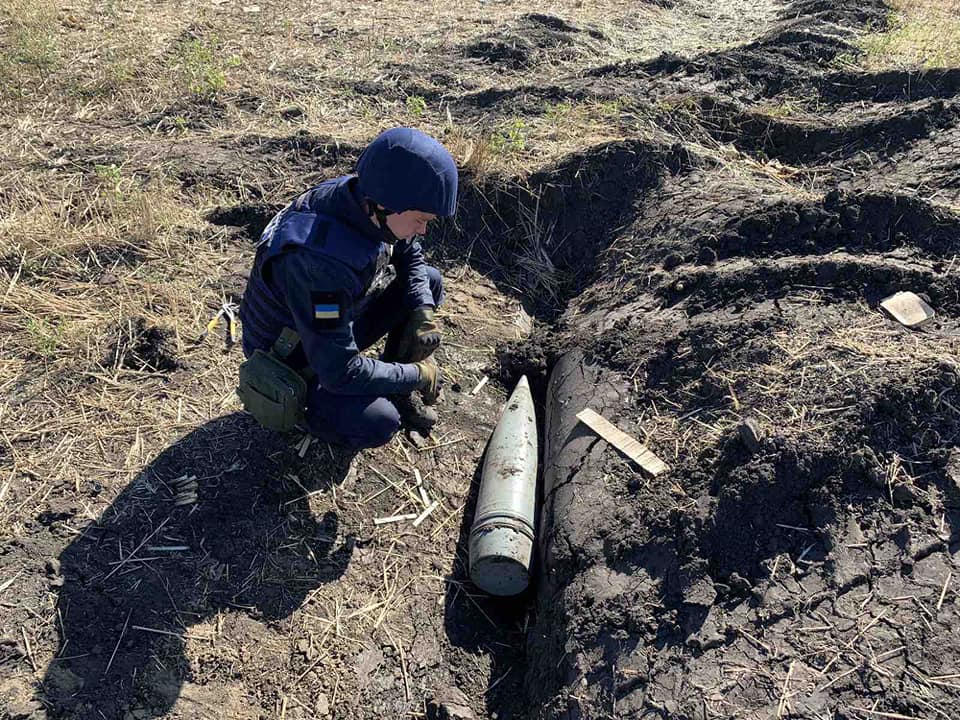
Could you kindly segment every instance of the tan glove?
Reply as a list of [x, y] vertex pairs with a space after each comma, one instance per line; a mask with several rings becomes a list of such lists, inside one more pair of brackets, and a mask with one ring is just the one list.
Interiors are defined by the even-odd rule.
[[399, 346], [398, 355], [402, 360], [411, 361], [420, 361], [432, 354], [440, 345], [442, 337], [439, 327], [434, 318], [434, 309], [429, 306], [421, 306], [410, 313]]
[[441, 392], [441, 372], [435, 361], [431, 358], [426, 360], [413, 363], [418, 368], [420, 375], [420, 381], [416, 389], [420, 392], [425, 405], [435, 405]]

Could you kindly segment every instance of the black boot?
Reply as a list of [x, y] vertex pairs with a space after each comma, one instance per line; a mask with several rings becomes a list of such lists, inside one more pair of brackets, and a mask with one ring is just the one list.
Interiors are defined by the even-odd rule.
[[423, 404], [419, 396], [415, 394], [390, 396], [389, 399], [397, 409], [400, 415], [403, 426], [407, 429], [429, 434], [438, 421], [438, 414], [434, 408]]
[[[418, 393], [412, 393], [407, 395], [395, 395], [388, 398], [399, 411], [403, 427], [408, 430], [415, 430], [427, 436], [438, 421], [438, 415], [435, 409], [424, 404]], [[410, 362], [409, 358], [400, 357], [399, 348], [404, 328], [402, 324], [388, 333], [381, 359], [388, 362]]]

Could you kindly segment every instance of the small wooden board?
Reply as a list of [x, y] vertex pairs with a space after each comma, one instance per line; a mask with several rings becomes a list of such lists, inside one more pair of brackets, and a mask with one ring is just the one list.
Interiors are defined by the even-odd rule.
[[913, 292], [901, 291], [885, 299], [880, 303], [881, 307], [895, 319], [906, 327], [917, 327], [935, 317], [935, 311], [922, 299]]
[[622, 431], [592, 409], [586, 408], [577, 414], [577, 418], [592, 430], [626, 456], [652, 475], [656, 476], [668, 470], [668, 466], [642, 443]]

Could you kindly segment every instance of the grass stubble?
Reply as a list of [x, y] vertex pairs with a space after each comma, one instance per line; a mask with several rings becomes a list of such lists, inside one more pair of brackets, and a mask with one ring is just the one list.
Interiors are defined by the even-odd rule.
[[[304, 10], [292, 3], [272, 3], [256, 13], [220, 3], [179, 4], [80, 2], [53, 4], [31, 0], [0, 2], [0, 144], [7, 149], [0, 165], [0, 539], [20, 538], [53, 493], [71, 493], [84, 509], [83, 521], [108, 522], [101, 513], [155, 456], [179, 437], [239, 406], [233, 392], [238, 354], [223, 352], [219, 342], [194, 343], [205, 323], [237, 286], [224, 279], [230, 268], [248, 266], [252, 252], [204, 220], [207, 209], [259, 199], [281, 202], [302, 188], [303, 172], [278, 179], [264, 199], [253, 184], [183, 186], [160, 150], [182, 144], [227, 144], [247, 134], [284, 137], [300, 129], [360, 145], [385, 126], [414, 123], [441, 137], [473, 173], [515, 177], [574, 150], [650, 131], [651, 113], [626, 101], [549, 101], [537, 115], [503, 119], [461, 118], [422, 91], [380, 96], [359, 93], [349, 80], [371, 76], [389, 87], [399, 65], [426, 62], [431, 53], [455, 47], [488, 27], [483, 4], [448, 13], [441, 3], [385, 3], [375, 15], [353, 13], [345, 3]], [[389, 526], [379, 529], [379, 580], [370, 587], [324, 587], [310, 594], [295, 632], [311, 638], [312, 659], [277, 698], [278, 708], [304, 703], [297, 686], [311, 670], [343, 674], [342, 656], [361, 648], [381, 626], [402, 657], [411, 635], [405, 625], [413, 586], [425, 585], [440, 604], [447, 584], [428, 558], [407, 554], [410, 530]], [[863, 37], [866, 67], [960, 65], [960, 3], [929, 0], [897, 0], [891, 29]], [[542, 7], [575, 22], [591, 23], [607, 34], [614, 59], [654, 53], [646, 38], [611, 21], [635, 5], [634, 3], [561, 2]], [[439, 482], [444, 501], [420, 533], [438, 548], [440, 566], [450, 567], [454, 556], [442, 536], [455, 533], [467, 486], [462, 481]], [[23, 629], [33, 671], [45, 666], [57, 652], [51, 601], [35, 626]], [[551, 231], [533, 214], [525, 218], [532, 241], [523, 269], [544, 275], [544, 292], [558, 292], [540, 249]], [[414, 497], [381, 495], [382, 503], [354, 499], [355, 525], [371, 523], [374, 516], [418, 511]], [[727, 164], [730, 172], [790, 175], [779, 166], [762, 167], [728, 147], [711, 144], [699, 149]], [[399, 442], [372, 454], [372, 466], [416, 469], [417, 454]], [[674, 439], [678, 453], [696, 438], [665, 415], [646, 428], [650, 434]], [[479, 436], [461, 453], [457, 436], [438, 438], [469, 479]], [[163, 338], [175, 368], [157, 366], [157, 357], [135, 351], [146, 335]], [[720, 436], [739, 418], [734, 413], [698, 418], [697, 432]], [[783, 338], [785, 357], [794, 364], [813, 350], [801, 337]], [[815, 430], [801, 411], [776, 421], [801, 433]], [[477, 90], [503, 80], [486, 67], [468, 79]], [[334, 495], [310, 497], [317, 514], [347, 501]], [[665, 9], [644, 8], [638, 21], [674, 21]], [[835, 333], [840, 345], [863, 343], [854, 327]], [[872, 336], [863, 370], [882, 359]], [[478, 316], [467, 332], [491, 346]], [[555, 77], [577, 71], [575, 64], [559, 62], [549, 70]], [[773, 388], [784, 369], [770, 366], [761, 373]], [[453, 366], [453, 374], [473, 384], [472, 368]], [[293, 106], [298, 113], [293, 124], [279, 111]], [[890, 348], [891, 358], [904, 355], [900, 345]]]

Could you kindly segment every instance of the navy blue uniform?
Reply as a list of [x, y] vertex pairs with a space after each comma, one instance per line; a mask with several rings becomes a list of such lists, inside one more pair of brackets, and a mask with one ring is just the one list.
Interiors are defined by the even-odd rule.
[[243, 327], [243, 351], [248, 358], [256, 349], [269, 350], [285, 326], [297, 330], [302, 343], [287, 362], [298, 370], [309, 365], [317, 377], [308, 394], [307, 420], [309, 432], [323, 439], [359, 447], [384, 445], [398, 429], [401, 421], [395, 407], [383, 396], [410, 393], [417, 388], [420, 373], [414, 364], [385, 362], [359, 354], [388, 332], [401, 325], [412, 310], [425, 305], [437, 307], [444, 297], [439, 271], [425, 264], [421, 247], [415, 240], [386, 244], [381, 233], [364, 212], [353, 175], [329, 180], [304, 193], [274, 218], [263, 233], [240, 310]]

